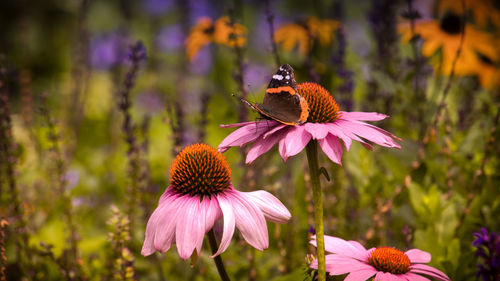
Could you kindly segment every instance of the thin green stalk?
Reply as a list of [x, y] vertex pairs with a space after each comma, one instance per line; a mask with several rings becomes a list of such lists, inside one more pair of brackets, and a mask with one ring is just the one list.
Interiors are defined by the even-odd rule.
[[[214, 257], [214, 261], [216, 265], [217, 269], [222, 281], [230, 281], [230, 279], [226, 271], [220, 254], [219, 256]], [[212, 250], [212, 254], [216, 254], [218, 247], [214, 231], [211, 229], [207, 234], [210, 246]]]
[[317, 149], [317, 145], [318, 145], [316, 140], [311, 140], [306, 147], [307, 156], [310, 173], [311, 184], [313, 193], [314, 215], [315, 223], [315, 227], [317, 246], [318, 272], [318, 281], [325, 281], [326, 276], [325, 259], [324, 231], [323, 214], [323, 199], [322, 190], [320, 184], [320, 173]]

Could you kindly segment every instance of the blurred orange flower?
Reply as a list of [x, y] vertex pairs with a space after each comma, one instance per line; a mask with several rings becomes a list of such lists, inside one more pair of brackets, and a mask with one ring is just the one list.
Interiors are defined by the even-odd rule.
[[192, 28], [190, 33], [186, 40], [186, 52], [189, 60], [192, 61], [201, 48], [213, 42], [215, 43], [232, 47], [235, 46], [242, 46], [246, 44], [246, 38], [247, 30], [245, 26], [236, 23], [232, 26], [228, 17], [224, 16], [216, 20], [215, 23], [209, 17], [203, 17], [199, 19], [197, 25]]
[[[433, 20], [416, 23], [414, 31], [415, 35], [419, 35], [424, 41], [422, 48], [422, 54], [427, 57], [430, 57], [440, 50], [441, 56], [439, 61], [434, 61], [435, 70], [439, 70], [445, 74], [450, 74], [452, 70], [454, 61], [458, 50], [460, 46], [462, 21], [460, 16], [448, 13], [441, 21]], [[454, 69], [454, 74], [463, 76], [468, 75], [478, 75], [482, 86], [488, 87], [487, 83], [494, 75], [495, 66], [499, 59], [499, 49], [497, 44], [495, 44], [494, 37], [490, 34], [479, 30], [467, 23], [465, 25], [465, 34], [461, 52]], [[410, 41], [412, 37], [411, 27], [408, 23], [398, 25], [398, 32], [402, 34], [402, 40], [406, 42]], [[492, 70], [487, 74], [484, 70], [486, 65]]]
[[321, 46], [326, 46], [332, 42], [333, 38], [333, 32], [340, 27], [340, 23], [338, 21], [329, 19], [323, 19], [311, 18], [302, 23], [289, 23], [282, 26], [275, 31], [274, 38], [275, 42], [281, 45], [286, 51], [291, 51], [297, 44], [300, 53], [307, 54], [311, 48], [311, 40], [317, 40]]
[[[495, 28], [500, 28], [500, 11], [496, 9], [493, 1], [489, 0], [464, 0], [465, 8], [466, 6], [467, 11], [470, 11], [475, 24], [480, 27], [487, 27], [491, 23]], [[438, 2], [437, 9], [440, 15], [444, 15], [450, 12], [456, 14], [463, 14], [463, 8], [460, 1], [454, 0], [442, 0]]]

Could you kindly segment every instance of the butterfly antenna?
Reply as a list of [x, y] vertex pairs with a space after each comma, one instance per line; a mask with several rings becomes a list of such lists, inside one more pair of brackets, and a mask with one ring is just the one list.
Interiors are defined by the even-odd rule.
[[254, 105], [244, 98], [236, 94], [232, 94], [232, 96], [238, 98], [239, 100], [253, 109], [256, 109]]

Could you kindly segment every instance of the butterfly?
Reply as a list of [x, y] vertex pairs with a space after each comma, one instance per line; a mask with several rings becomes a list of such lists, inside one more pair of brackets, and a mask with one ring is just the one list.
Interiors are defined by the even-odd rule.
[[309, 113], [309, 108], [307, 102], [303, 97], [299, 95], [296, 80], [295, 82], [293, 69], [290, 65], [286, 64], [279, 67], [278, 71], [273, 76], [266, 90], [262, 104], [253, 104], [246, 100], [240, 97], [240, 100], [258, 112], [266, 118], [274, 120], [287, 125], [300, 125], [307, 121]]

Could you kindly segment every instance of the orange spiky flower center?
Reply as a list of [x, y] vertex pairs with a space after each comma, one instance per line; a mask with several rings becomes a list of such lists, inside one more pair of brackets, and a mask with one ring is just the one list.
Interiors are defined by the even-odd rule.
[[407, 273], [410, 269], [410, 260], [407, 255], [403, 252], [397, 249], [390, 247], [380, 247], [371, 252], [369, 259], [369, 264], [375, 267], [379, 271], [388, 272], [394, 274], [402, 274]]
[[183, 194], [207, 196], [217, 194], [230, 187], [231, 183], [231, 171], [228, 163], [223, 155], [213, 148], [206, 144], [194, 144], [186, 147], [178, 154], [174, 160], [170, 169], [170, 186], [179, 192]]
[[337, 103], [331, 94], [324, 88], [320, 85], [315, 83], [308, 82], [298, 84], [298, 91], [301, 96], [304, 97], [308, 104], [309, 108], [309, 116], [307, 121], [313, 123], [328, 123], [333, 122], [340, 117], [340, 109]]

